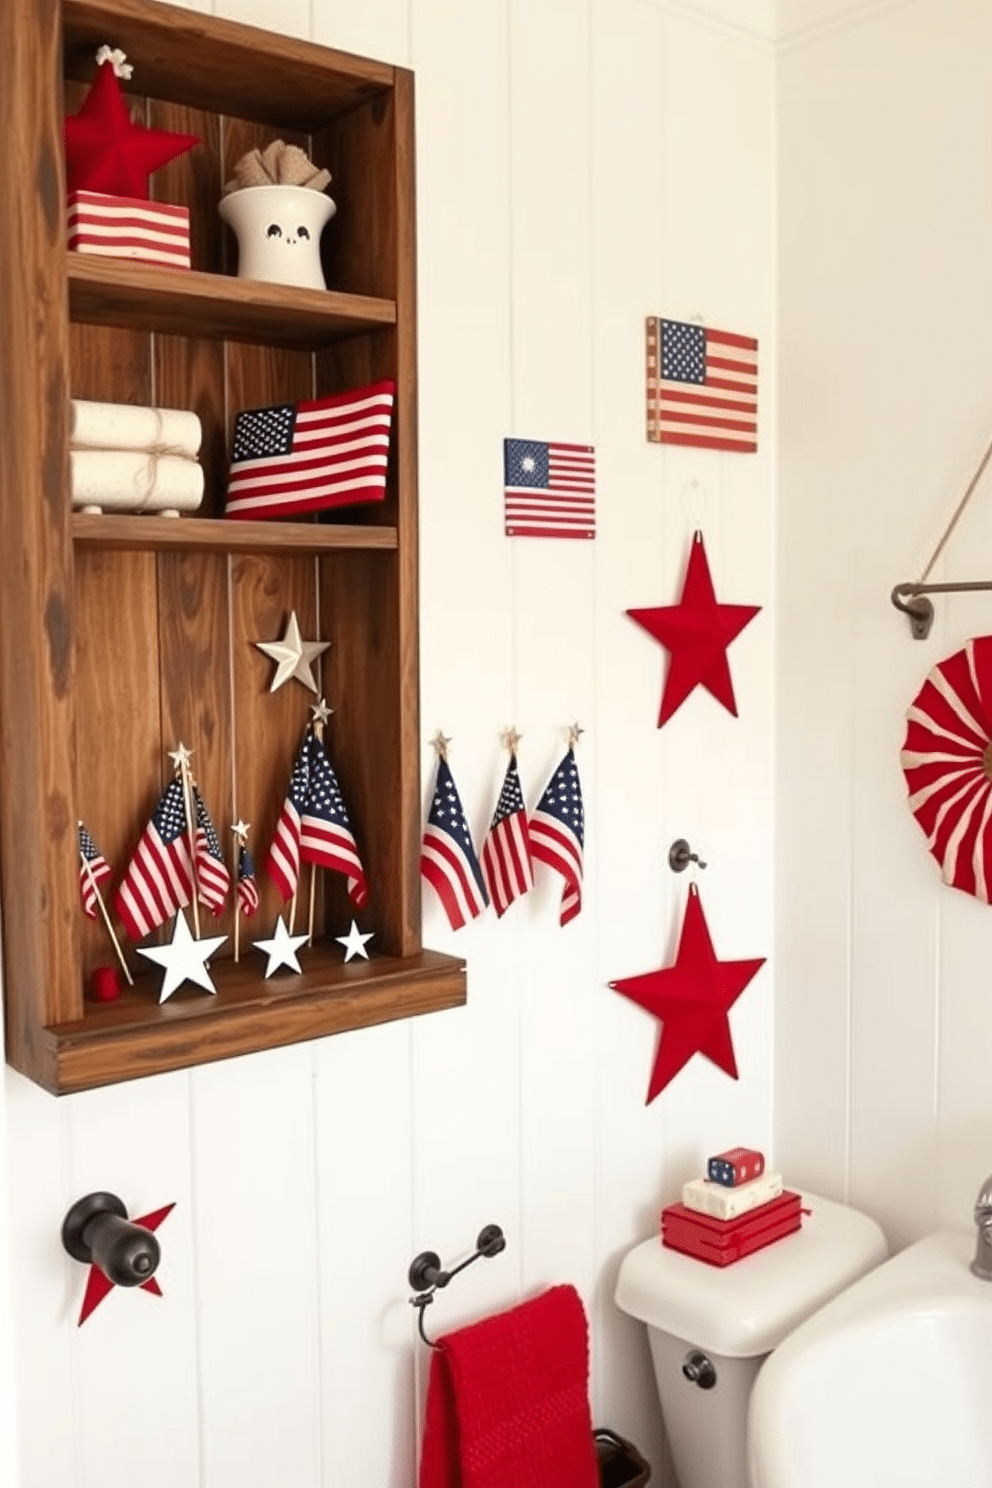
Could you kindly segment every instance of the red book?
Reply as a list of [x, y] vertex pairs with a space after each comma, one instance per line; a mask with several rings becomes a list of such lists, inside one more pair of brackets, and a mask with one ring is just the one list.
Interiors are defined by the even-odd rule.
[[661, 1240], [663, 1245], [717, 1266], [728, 1265], [798, 1230], [802, 1219], [800, 1194], [790, 1191], [785, 1191], [777, 1198], [734, 1220], [724, 1221], [688, 1209], [679, 1202], [668, 1206], [661, 1213]]

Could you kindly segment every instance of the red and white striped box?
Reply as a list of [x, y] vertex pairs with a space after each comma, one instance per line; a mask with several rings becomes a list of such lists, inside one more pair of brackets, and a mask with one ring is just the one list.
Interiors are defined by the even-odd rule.
[[132, 198], [80, 190], [69, 195], [67, 203], [67, 244], [70, 251], [137, 260], [178, 269], [190, 269], [189, 211], [186, 207]]
[[748, 1182], [764, 1173], [764, 1155], [758, 1150], [738, 1147], [710, 1157], [707, 1163], [707, 1177], [710, 1181], [732, 1187]]

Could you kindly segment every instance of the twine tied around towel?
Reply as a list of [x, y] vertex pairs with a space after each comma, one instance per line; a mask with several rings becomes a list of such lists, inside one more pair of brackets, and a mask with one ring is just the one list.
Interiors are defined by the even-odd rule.
[[243, 155], [234, 165], [234, 178], [223, 186], [223, 196], [245, 188], [275, 185], [292, 185], [323, 192], [332, 179], [329, 171], [316, 167], [302, 148], [277, 139], [263, 150], [255, 148]]
[[189, 451], [187, 446], [166, 443], [161, 440], [163, 429], [162, 409], [149, 409], [156, 417], [158, 440], [141, 449], [129, 449], [116, 445], [98, 445], [90, 443], [79, 443], [70, 438], [70, 452], [144, 455], [148, 458], [145, 467], [137, 475], [135, 485], [145, 489], [136, 491], [134, 498], [137, 502], [136, 511], [145, 509], [155, 493], [159, 462], [164, 457], [178, 458], [199, 465], [198, 453]]

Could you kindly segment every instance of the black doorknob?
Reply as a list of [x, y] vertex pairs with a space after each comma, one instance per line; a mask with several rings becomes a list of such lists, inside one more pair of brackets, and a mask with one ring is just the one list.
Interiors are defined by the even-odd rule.
[[67, 1252], [76, 1259], [87, 1264], [95, 1264], [116, 1285], [126, 1287], [142, 1285], [152, 1277], [158, 1266], [161, 1253], [159, 1243], [152, 1232], [128, 1220], [126, 1207], [116, 1195], [97, 1191], [85, 1196], [74, 1204], [65, 1217], [62, 1228], [62, 1243]]

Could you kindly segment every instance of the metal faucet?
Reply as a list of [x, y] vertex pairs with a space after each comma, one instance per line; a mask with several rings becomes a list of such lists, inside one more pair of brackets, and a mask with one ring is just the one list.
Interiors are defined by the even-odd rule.
[[992, 1280], [992, 1173], [983, 1184], [976, 1199], [974, 1209], [974, 1219], [978, 1230], [976, 1252], [970, 1268], [973, 1274], [983, 1280]]

